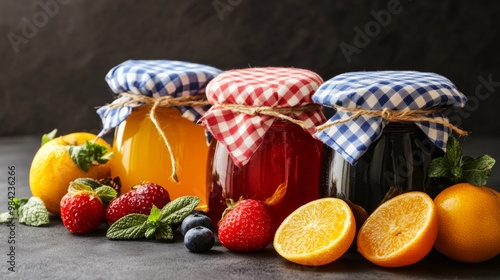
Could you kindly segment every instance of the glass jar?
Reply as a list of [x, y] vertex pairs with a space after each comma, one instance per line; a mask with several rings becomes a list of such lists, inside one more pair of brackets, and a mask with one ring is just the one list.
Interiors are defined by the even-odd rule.
[[274, 231], [289, 214], [302, 205], [319, 197], [318, 189], [319, 179], [320, 161], [323, 144], [314, 138], [306, 131], [299, 126], [288, 121], [276, 120], [267, 132], [262, 144], [244, 166], [239, 167], [234, 164], [225, 146], [215, 140], [211, 144], [210, 152], [213, 156], [213, 160], [208, 166], [208, 172], [207, 192], [209, 196], [208, 203], [208, 213], [214, 223], [217, 224], [227, 206], [225, 200], [230, 198], [236, 201], [241, 197], [248, 199], [253, 199], [263, 202], [266, 206], [271, 216], [272, 230]]
[[424, 191], [432, 195], [436, 193], [437, 189], [428, 177], [427, 172], [432, 159], [443, 155], [443, 151], [434, 145], [424, 133], [413, 123], [389, 123], [384, 129], [379, 139], [372, 143], [366, 152], [361, 156], [356, 164], [352, 165], [332, 149], [325, 145], [321, 161], [320, 197], [339, 197], [348, 199], [349, 201], [362, 207], [367, 213], [371, 213], [382, 202], [400, 193], [410, 191]]
[[169, 152], [157, 129], [149, 117], [150, 106], [142, 106], [134, 110], [131, 115], [116, 128], [113, 146], [113, 159], [111, 163], [111, 173], [112, 177], [119, 176], [122, 184], [121, 192], [125, 193], [133, 186], [143, 181], [152, 181], [167, 189], [172, 200], [181, 196], [190, 195], [199, 197], [201, 201], [198, 207], [199, 210], [206, 211], [206, 167], [208, 152], [208, 146], [203, 128], [182, 116], [177, 109], [165, 107], [156, 108], [156, 115], [172, 149], [177, 165], [178, 184], [170, 179], [172, 168]]

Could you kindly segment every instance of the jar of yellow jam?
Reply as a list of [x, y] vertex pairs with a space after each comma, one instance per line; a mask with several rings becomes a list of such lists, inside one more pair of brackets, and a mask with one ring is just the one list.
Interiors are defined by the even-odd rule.
[[157, 183], [166, 189], [172, 199], [187, 195], [196, 196], [202, 199], [197, 209], [206, 211], [207, 200], [206, 189], [206, 166], [208, 159], [208, 144], [204, 128], [196, 123], [210, 105], [204, 101], [206, 84], [222, 71], [209, 66], [185, 62], [161, 60], [143, 61], [129, 60], [115, 67], [107, 74], [106, 79], [110, 87], [119, 97], [111, 103], [98, 109], [98, 114], [102, 117], [104, 127], [101, 136], [115, 127], [113, 143], [113, 156], [111, 160], [111, 177], [119, 177], [121, 184], [121, 193], [128, 192], [133, 186], [145, 181]]

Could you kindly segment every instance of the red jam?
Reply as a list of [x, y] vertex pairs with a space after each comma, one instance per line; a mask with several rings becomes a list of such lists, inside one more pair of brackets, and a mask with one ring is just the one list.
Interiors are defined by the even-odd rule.
[[236, 166], [233, 162], [224, 146], [216, 141], [212, 142], [210, 152], [213, 156], [213, 162], [208, 165], [209, 178], [207, 184], [208, 204], [209, 210], [208, 215], [216, 225], [226, 207], [226, 199], [231, 198], [236, 201], [241, 197], [261, 201], [268, 209], [271, 216], [272, 228], [274, 232], [284, 219], [296, 209], [306, 203], [319, 198], [319, 177], [321, 157], [323, 143], [315, 139], [298, 125], [285, 121], [276, 120], [266, 134], [263, 143], [248, 162], [241, 168]]

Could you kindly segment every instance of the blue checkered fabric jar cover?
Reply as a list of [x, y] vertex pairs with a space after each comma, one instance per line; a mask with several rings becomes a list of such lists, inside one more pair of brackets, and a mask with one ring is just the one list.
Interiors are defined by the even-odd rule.
[[[348, 118], [354, 113], [341, 110], [341, 108], [353, 109], [380, 110], [387, 108], [393, 110], [415, 110], [444, 108], [452, 106], [463, 107], [467, 99], [455, 86], [451, 81], [438, 74], [412, 71], [369, 71], [367, 72], [351, 72], [338, 75], [322, 84], [312, 97], [314, 101], [325, 106], [337, 108], [336, 112], [327, 123]], [[378, 116], [362, 115], [347, 122], [337, 124], [316, 133], [316, 137], [342, 155], [353, 166], [357, 161], [367, 150], [372, 143], [380, 137], [388, 121]], [[438, 148], [446, 150], [446, 144], [451, 130], [441, 124], [427, 121], [414, 122]], [[440, 112], [430, 112], [426, 117], [436, 118], [448, 122], [447, 116]]]
[[[216, 68], [205, 65], [181, 61], [163, 60], [128, 60], [116, 66], [109, 71], [105, 79], [112, 91], [117, 94], [124, 92], [152, 97], [156, 98], [165, 96], [178, 97], [184, 97], [205, 94], [205, 88], [209, 81], [223, 71]], [[136, 103], [117, 107], [103, 106], [97, 109], [98, 115], [102, 118], [103, 128], [99, 135], [101, 136], [124, 121], [132, 112], [133, 108], [144, 105], [140, 103]], [[179, 110], [182, 116], [196, 123], [201, 117], [210, 107], [210, 104], [205, 106], [180, 106], [174, 107]], [[130, 98], [124, 96], [114, 100], [111, 104], [120, 104]]]

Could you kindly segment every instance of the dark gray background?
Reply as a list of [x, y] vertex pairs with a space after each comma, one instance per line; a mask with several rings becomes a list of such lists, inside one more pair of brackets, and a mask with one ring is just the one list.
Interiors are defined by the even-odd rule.
[[[471, 101], [464, 109], [449, 112], [453, 122], [476, 135], [500, 135], [499, 109], [500, 97], [500, 58], [498, 45], [500, 36], [500, 5], [498, 1], [419, 1], [415, 0], [351, 1], [306, 1], [218, 0], [140, 1], [30, 0], [1, 0], [0, 5], [0, 124], [0, 136], [13, 135], [40, 134], [58, 127], [61, 133], [80, 131], [98, 132], [102, 126], [94, 108], [113, 100], [104, 78], [108, 70], [127, 59], [169, 59], [190, 61], [211, 65], [224, 70], [252, 66], [293, 66], [314, 70], [326, 80], [343, 72], [365, 70], [415, 70], [436, 72], [452, 80]], [[372, 36], [354, 53], [347, 59], [340, 46], [342, 42], [355, 46], [356, 28], [363, 30], [368, 26]], [[389, 2], [397, 6], [398, 13], [391, 16], [382, 26], [375, 24], [374, 14], [386, 9]], [[224, 14], [218, 13], [214, 4], [226, 4]], [[484, 80], [494, 81], [485, 87]], [[15, 36], [19, 41], [11, 42]]]

